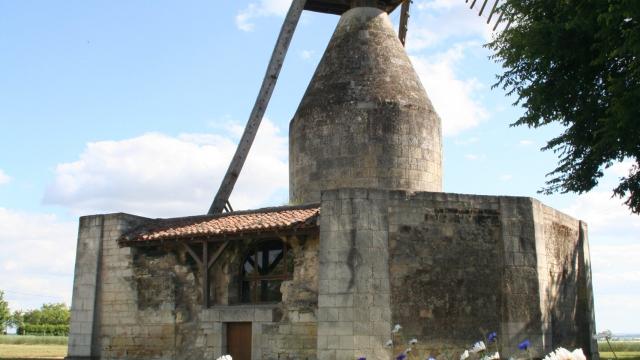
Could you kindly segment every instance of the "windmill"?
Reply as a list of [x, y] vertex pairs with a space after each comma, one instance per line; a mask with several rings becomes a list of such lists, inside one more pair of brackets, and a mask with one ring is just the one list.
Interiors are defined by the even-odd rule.
[[[379, 7], [390, 13], [400, 6], [400, 18], [398, 36], [401, 43], [405, 46], [412, 0], [292, 0], [279, 34], [260, 89], [246, 126], [237, 148], [217, 193], [208, 211], [209, 215], [233, 211], [229, 198], [241, 171], [268, 105], [294, 33], [303, 10], [337, 15], [341, 15], [355, 5], [363, 6], [370, 5]], [[488, 9], [487, 4], [491, 7], [487, 21], [488, 25], [499, 11], [498, 4], [500, 0], [465, 0], [466, 4], [470, 2], [470, 10], [482, 1], [479, 7], [479, 17]], [[502, 21], [503, 15], [499, 14], [493, 29], [494, 31]]]

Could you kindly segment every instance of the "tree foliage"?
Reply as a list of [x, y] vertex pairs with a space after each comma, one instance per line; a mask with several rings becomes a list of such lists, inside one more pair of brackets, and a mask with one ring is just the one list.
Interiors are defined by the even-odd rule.
[[70, 311], [64, 303], [53, 303], [51, 304], [46, 304], [42, 305], [41, 309], [31, 310], [23, 313], [22, 320], [24, 324], [33, 325], [68, 325], [70, 321]]
[[573, 192], [582, 193], [593, 189], [603, 175], [603, 170], [620, 161], [631, 159], [634, 163], [629, 174], [621, 179], [613, 194], [623, 198], [633, 212], [640, 213], [640, 0], [508, 0], [501, 7], [505, 17], [512, 21], [510, 26], [486, 46], [495, 51], [494, 59], [502, 64], [504, 69], [496, 84], [517, 97], [516, 103], [524, 106], [525, 112], [512, 126], [525, 125], [535, 128], [553, 123], [562, 124], [565, 130], [547, 143], [543, 150], [553, 150], [559, 157], [558, 166], [548, 174], [549, 178], [542, 193]]
[[8, 303], [4, 298], [4, 292], [0, 290], [0, 334], [4, 333], [7, 326], [9, 326], [11, 322], [11, 316], [9, 308]]

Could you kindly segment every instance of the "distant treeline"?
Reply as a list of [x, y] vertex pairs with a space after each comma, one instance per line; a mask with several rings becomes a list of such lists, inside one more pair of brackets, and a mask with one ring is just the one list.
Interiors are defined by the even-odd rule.
[[24, 312], [15, 311], [12, 316], [13, 324], [17, 329], [17, 334], [22, 335], [47, 335], [68, 336], [70, 320], [70, 312], [67, 306], [63, 303], [55, 304], [44, 304], [41, 308]]
[[68, 336], [70, 321], [70, 309], [63, 303], [57, 303], [45, 304], [39, 309], [24, 311], [15, 311], [11, 313], [8, 306], [8, 302], [3, 298], [4, 294], [0, 289], [0, 334], [4, 334], [7, 327], [16, 327], [18, 335], [43, 335]]

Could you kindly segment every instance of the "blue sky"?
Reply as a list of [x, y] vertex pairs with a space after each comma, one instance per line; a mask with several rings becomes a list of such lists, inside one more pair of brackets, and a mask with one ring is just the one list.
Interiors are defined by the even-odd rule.
[[[205, 212], [219, 184], [254, 101], [289, 0], [197, 1], [73, 1], [57, 2], [0, 0], [0, 249], [0, 285], [13, 308], [34, 308], [43, 302], [70, 301], [78, 215], [122, 211], [147, 216], [182, 216]], [[554, 153], [538, 151], [548, 139], [563, 130], [555, 126], [543, 129], [509, 128], [523, 110], [511, 105], [513, 100], [491, 86], [500, 67], [488, 60], [489, 52], [481, 46], [492, 36], [488, 26], [460, 0], [415, 0], [409, 29], [408, 52], [444, 124], [444, 187], [446, 192], [532, 196], [589, 223], [598, 329], [610, 328], [615, 332], [640, 332], [640, 270], [634, 260], [640, 256], [640, 220], [609, 195], [612, 186], [630, 164], [615, 165], [595, 191], [580, 196], [573, 194], [543, 196], [536, 193], [544, 184], [545, 176], [556, 164]], [[231, 201], [235, 208], [249, 208], [287, 203], [287, 127], [339, 18], [332, 16], [304, 12], [257, 140]]]

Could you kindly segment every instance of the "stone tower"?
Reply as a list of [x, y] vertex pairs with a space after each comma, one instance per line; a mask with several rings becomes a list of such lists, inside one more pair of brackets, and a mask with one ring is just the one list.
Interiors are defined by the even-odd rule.
[[441, 123], [385, 11], [372, 7], [356, 7], [343, 14], [321, 61], [290, 125], [290, 201], [297, 203], [319, 202], [321, 190], [343, 188], [367, 188], [416, 191], [442, 191]]

